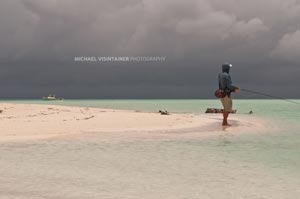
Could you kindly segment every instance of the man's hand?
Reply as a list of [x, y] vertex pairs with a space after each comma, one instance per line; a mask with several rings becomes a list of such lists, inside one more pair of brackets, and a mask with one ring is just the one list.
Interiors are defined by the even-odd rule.
[[239, 87], [233, 91], [235, 92], [236, 93], [240, 92], [240, 88]]

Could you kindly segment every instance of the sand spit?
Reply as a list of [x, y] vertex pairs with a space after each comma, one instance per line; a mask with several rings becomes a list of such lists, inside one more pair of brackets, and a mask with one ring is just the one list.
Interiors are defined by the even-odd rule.
[[19, 141], [33, 139], [45, 139], [60, 136], [68, 136], [85, 133], [120, 133], [128, 135], [133, 134], [137, 135], [161, 133], [168, 134], [193, 132], [205, 136], [211, 135], [215, 133], [226, 132], [246, 132], [245, 129], [250, 130], [254, 128], [256, 133], [259, 128], [266, 132], [266, 123], [260, 119], [250, 116], [245, 116], [239, 115], [231, 116], [232, 127], [225, 129], [220, 126], [222, 116], [218, 114], [209, 115], [201, 114], [180, 114], [162, 115], [158, 113], [151, 113], [132, 111], [91, 108], [48, 105], [22, 104], [1, 103], [0, 106], [1, 113], [0, 114], [0, 141]]

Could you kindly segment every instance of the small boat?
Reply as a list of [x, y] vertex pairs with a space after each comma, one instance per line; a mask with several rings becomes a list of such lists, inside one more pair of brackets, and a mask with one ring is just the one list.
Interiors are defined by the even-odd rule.
[[[207, 108], [206, 112], [204, 113], [223, 113], [223, 109], [211, 108]], [[235, 114], [237, 111], [238, 110], [233, 110], [229, 113]]]
[[57, 95], [52, 95], [50, 94], [47, 96], [42, 97], [43, 100], [63, 100], [63, 98], [59, 98], [55, 96]]

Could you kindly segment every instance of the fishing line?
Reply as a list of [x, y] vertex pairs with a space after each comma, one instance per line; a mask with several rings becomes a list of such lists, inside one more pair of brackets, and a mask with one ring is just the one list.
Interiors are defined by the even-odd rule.
[[254, 97], [254, 96], [258, 96], [256, 95], [258, 94], [250, 93], [246, 92], [248, 93], [240, 92], [239, 91], [238, 96], [240, 96], [246, 99], [250, 98], [250, 99]]
[[298, 102], [297, 102], [290, 100], [284, 98], [271, 95], [259, 92], [246, 89], [240, 89], [240, 90], [250, 93], [252, 93], [268, 97], [282, 100], [288, 102], [295, 104], [300, 105], [300, 103]]

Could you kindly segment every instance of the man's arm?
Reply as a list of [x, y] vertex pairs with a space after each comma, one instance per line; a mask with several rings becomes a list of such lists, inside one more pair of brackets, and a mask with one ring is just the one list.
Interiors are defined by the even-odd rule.
[[226, 87], [231, 91], [233, 92], [239, 89], [239, 87], [232, 85], [231, 77], [228, 75], [229, 76], [225, 76], [224, 80], [225, 80]]

